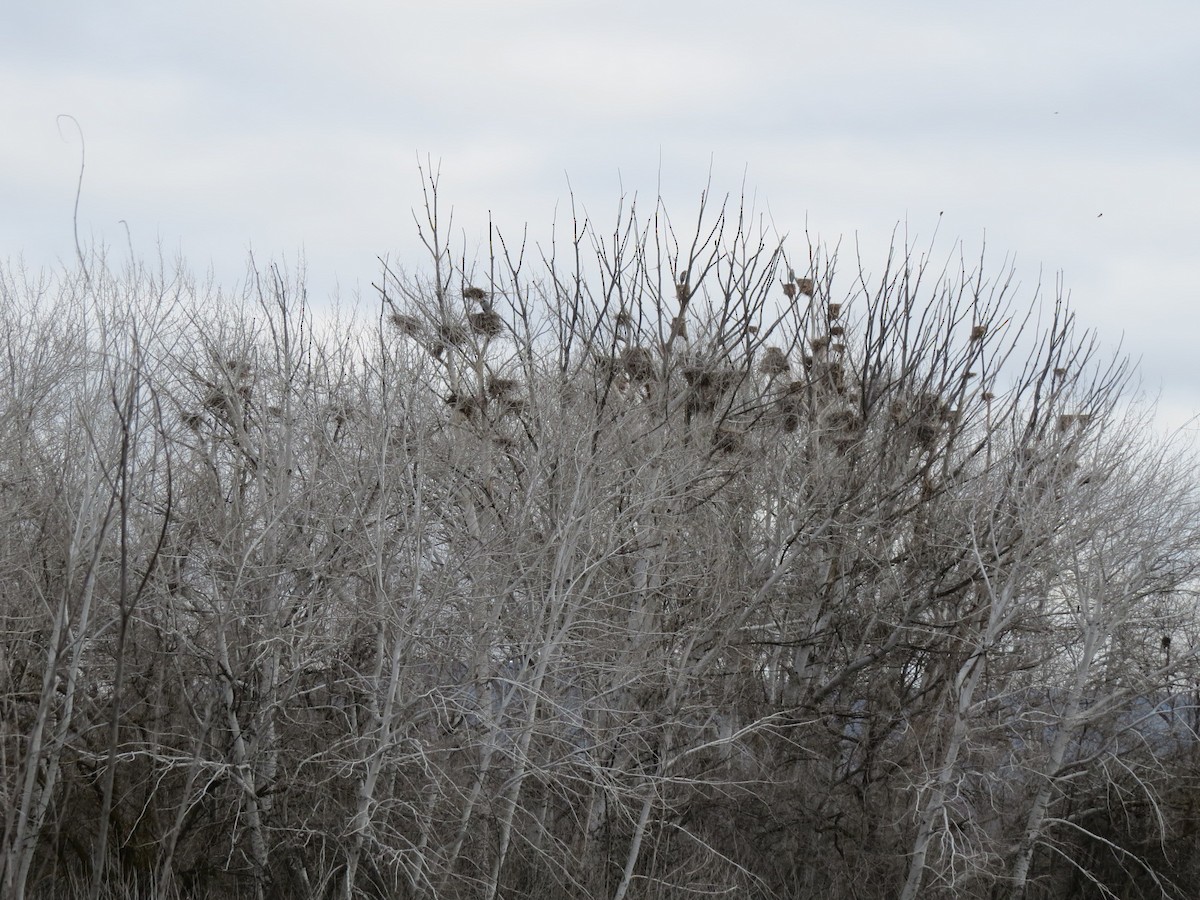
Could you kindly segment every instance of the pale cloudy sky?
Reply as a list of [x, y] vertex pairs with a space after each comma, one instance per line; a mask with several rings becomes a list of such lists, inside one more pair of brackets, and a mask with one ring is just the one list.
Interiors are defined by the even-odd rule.
[[747, 190], [780, 231], [862, 246], [867, 267], [881, 265], [896, 223], [949, 254], [958, 238], [973, 256], [985, 239], [994, 272], [1013, 259], [1026, 292], [1061, 275], [1082, 321], [1139, 359], [1146, 389], [1162, 393], [1164, 421], [1180, 425], [1200, 408], [1200, 3], [1193, 1], [930, 0], [851, 2], [552, 0], [389, 0], [58, 1], [7, 5], [0, 17], [0, 254], [38, 266], [73, 257], [72, 212], [79, 159], [79, 139], [56, 116], [74, 115], [86, 136], [87, 160], [79, 217], [81, 234], [124, 252], [126, 222], [137, 254], [154, 254], [156, 245], [231, 284], [241, 276], [250, 247], [261, 260], [307, 258], [312, 295], [369, 293], [379, 254], [419, 268], [411, 210], [421, 202], [417, 159], [441, 163], [443, 200], [453, 206], [459, 240], [479, 247], [490, 210], [503, 229], [545, 237], [572, 190], [595, 220], [611, 220], [623, 191], [649, 202], [661, 191], [676, 219], [689, 218], [710, 175], [715, 194]]

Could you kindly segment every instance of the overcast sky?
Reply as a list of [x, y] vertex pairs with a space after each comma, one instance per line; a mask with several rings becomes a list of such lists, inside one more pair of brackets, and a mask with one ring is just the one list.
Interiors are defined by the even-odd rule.
[[136, 253], [153, 256], [157, 244], [231, 285], [243, 273], [248, 249], [261, 260], [306, 258], [312, 295], [369, 293], [380, 254], [419, 269], [411, 209], [421, 202], [417, 159], [440, 162], [443, 200], [453, 206], [459, 240], [478, 247], [490, 210], [501, 227], [545, 237], [572, 190], [596, 221], [612, 220], [622, 193], [650, 201], [661, 191], [676, 219], [690, 217], [710, 174], [714, 193], [748, 191], [779, 232], [860, 243], [867, 266], [881, 265], [897, 222], [949, 254], [958, 238], [973, 256], [985, 240], [994, 271], [1012, 259], [1026, 295], [1061, 274], [1081, 320], [1141, 360], [1144, 387], [1163, 396], [1163, 421], [1179, 425], [1200, 410], [1200, 2], [1140, 2], [803, 2], [441, 0], [88, 2], [8, 3], [0, 20], [0, 254], [40, 267], [73, 257], [72, 214], [79, 161], [79, 138], [57, 116], [74, 115], [86, 138], [87, 163], [78, 218], [82, 237], [125, 251], [127, 223]]

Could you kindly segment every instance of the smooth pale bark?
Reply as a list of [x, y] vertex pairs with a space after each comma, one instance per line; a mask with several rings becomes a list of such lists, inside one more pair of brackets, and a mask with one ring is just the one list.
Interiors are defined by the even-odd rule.
[[910, 860], [906, 880], [899, 896], [901, 900], [915, 900], [919, 896], [926, 869], [926, 858], [938, 824], [942, 819], [949, 794], [949, 788], [957, 772], [957, 762], [965, 741], [969, 734], [969, 710], [974, 701], [974, 694], [985, 664], [985, 655], [977, 650], [958, 671], [955, 678], [955, 701], [953, 719], [944, 754], [928, 790], [927, 798], [918, 820], [918, 827], [909, 856]]
[[651, 813], [655, 805], [655, 799], [652, 795], [646, 797], [643, 801], [626, 856], [626, 860], [622, 872], [621, 879], [613, 895], [613, 900], [624, 900], [633, 881], [635, 868], [639, 858], [643, 841]]
[[1043, 832], [1047, 813], [1068, 749], [1077, 737], [1086, 717], [1081, 715], [1084, 696], [1098, 649], [1105, 630], [1098, 621], [1092, 620], [1084, 625], [1083, 643], [1064, 711], [1057, 723], [1056, 735], [1039, 774], [1039, 787], [1032, 801], [1010, 870], [1008, 896], [1013, 900], [1019, 900], [1024, 896], [1033, 857], [1040, 837]]
[[[92, 503], [99, 503], [99, 472], [93, 474], [96, 483], [85, 484], [85, 500], [78, 511], [66, 563], [68, 572], [73, 572], [86, 555], [86, 565], [75, 615], [70, 614], [74, 586], [69, 578], [64, 585], [52, 627], [37, 714], [25, 755], [23, 784], [12, 838], [6, 848], [5, 887], [12, 897], [23, 897], [37, 845], [60, 773], [60, 760], [71, 728], [84, 651], [91, 628], [98, 562], [116, 511], [116, 496], [110, 492], [100, 522], [89, 522]], [[59, 669], [60, 657], [68, 654], [65, 673]], [[60, 700], [58, 696], [60, 679], [63, 687]], [[54, 708], [60, 704], [60, 711], [55, 715]]]
[[953, 717], [942, 758], [927, 789], [927, 797], [918, 817], [918, 824], [909, 858], [909, 868], [898, 900], [918, 900], [926, 871], [927, 857], [940, 822], [944, 821], [946, 805], [950, 797], [950, 787], [958, 774], [958, 760], [971, 733], [970, 716], [980, 679], [989, 661], [989, 650], [999, 643], [1008, 627], [1016, 620], [1016, 606], [1023, 566], [1014, 566], [1002, 586], [994, 584], [994, 573], [990, 574], [976, 540], [975, 557], [979, 570], [979, 588], [984, 594], [987, 611], [986, 625], [975, 639], [975, 649], [955, 673], [952, 691]]
[[219, 619], [214, 624], [216, 646], [221, 672], [218, 678], [220, 685], [219, 695], [224, 708], [226, 723], [232, 737], [233, 772], [235, 784], [240, 788], [241, 801], [244, 805], [251, 862], [254, 866], [256, 895], [262, 898], [266, 880], [269, 876], [269, 848], [265, 832], [256, 767], [251, 757], [249, 744], [238, 719], [232, 680], [233, 672], [224, 623]]

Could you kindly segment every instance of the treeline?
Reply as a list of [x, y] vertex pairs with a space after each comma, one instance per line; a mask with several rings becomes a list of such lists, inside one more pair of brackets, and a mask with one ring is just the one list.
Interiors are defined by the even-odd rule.
[[455, 261], [432, 194], [420, 229], [431, 256], [418, 277], [386, 266], [358, 322], [318, 315], [299, 284], [275, 268], [257, 270], [236, 297], [196, 284], [180, 271], [87, 263], [53, 276], [0, 272], [0, 792], [0, 884], [6, 897], [502, 898], [1186, 898], [1200, 893], [1197, 619], [1193, 598], [1200, 532], [1192, 465], [1130, 409], [1126, 363], [1105, 357], [1060, 301], [1024, 301], [971, 265], [942, 269], [902, 247], [876, 276], [846, 273], [817, 246], [795, 259], [754, 232], [737, 211], [703, 210], [696, 233], [679, 238], [663, 209], [644, 222], [632, 210], [611, 233], [582, 226], [539, 266], [498, 240], [491, 260]]

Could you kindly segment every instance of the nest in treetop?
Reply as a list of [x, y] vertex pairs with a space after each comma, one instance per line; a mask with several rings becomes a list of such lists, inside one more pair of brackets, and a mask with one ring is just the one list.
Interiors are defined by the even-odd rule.
[[445, 402], [456, 411], [469, 418], [477, 411], [481, 408], [481, 403], [480, 398], [470, 394], [465, 394], [452, 392], [445, 398]]
[[391, 325], [404, 335], [415, 337], [420, 335], [422, 331], [422, 324], [420, 320], [412, 316], [400, 313], [393, 313], [390, 317], [390, 321]]
[[840, 337], [844, 336], [845, 331], [843, 326], [832, 326], [829, 331], [831, 337]]
[[937, 440], [941, 432], [941, 427], [940, 423], [927, 420], [919, 422], [914, 431], [914, 434], [918, 442], [923, 446], [927, 448], [932, 446]]
[[846, 453], [858, 441], [858, 433], [862, 425], [862, 421], [854, 410], [843, 408], [834, 411], [826, 417], [825, 424], [832, 431], [833, 445], [839, 453]]
[[205, 408], [215, 412], [232, 412], [233, 406], [231, 398], [225, 391], [218, 387], [210, 385], [204, 396], [203, 403]]
[[655, 365], [653, 355], [644, 347], [635, 346], [627, 348], [620, 354], [619, 361], [622, 369], [634, 381], [647, 381], [653, 379], [655, 375]]
[[814, 293], [814, 283], [812, 278], [801, 278], [796, 280], [796, 288], [799, 293], [807, 296], [812, 297]]
[[828, 336], [818, 336], [812, 340], [812, 348], [814, 352], [819, 352], [826, 349], [829, 346], [830, 340]]
[[987, 392], [983, 392], [982, 399], [986, 402], [990, 402], [995, 399], [995, 394], [989, 391]]
[[468, 320], [472, 328], [476, 333], [489, 337], [495, 337], [503, 332], [503, 321], [498, 313], [490, 310], [480, 312], [473, 313], [468, 316]]
[[948, 404], [940, 400], [935, 394], [927, 393], [908, 400], [899, 397], [892, 401], [889, 408], [889, 417], [894, 424], [914, 423], [924, 421], [934, 423], [938, 428], [953, 417], [953, 411]]
[[831, 319], [835, 319], [839, 318], [842, 310], [842, 304], [838, 303], [830, 303], [828, 306], [829, 315]]
[[686, 366], [682, 372], [689, 385], [687, 400], [687, 409], [692, 412], [713, 412], [722, 396], [734, 387], [737, 374], [730, 368], [707, 368], [699, 366]]
[[1059, 416], [1057, 425], [1059, 431], [1065, 431], [1074, 426], [1085, 427], [1091, 422], [1092, 418], [1091, 414], [1064, 414]]
[[985, 336], [987, 332], [987, 328], [986, 325], [974, 325], [970, 334], [970, 341], [981, 341]]
[[[934, 392], [923, 392], [913, 399], [911, 406], [911, 417], [942, 421], [949, 421], [953, 416], [953, 409]], [[897, 400], [895, 404], [903, 404], [902, 400]]]
[[472, 286], [468, 286], [463, 291], [463, 295], [464, 299], [482, 302], [486, 299], [487, 295], [483, 289]]
[[801, 413], [804, 411], [805, 403], [804, 393], [808, 387], [805, 381], [792, 381], [786, 388], [782, 396], [777, 399], [775, 405], [776, 415], [782, 422], [784, 430], [789, 433], [794, 432], [798, 427]]
[[238, 380], [243, 380], [250, 379], [253, 374], [253, 368], [248, 360], [237, 358], [230, 358], [225, 361], [225, 367], [231, 378]]
[[1067, 369], [1061, 367], [1053, 369], [1053, 373], [1056, 378], [1061, 378], [1065, 377], [1067, 373]]
[[790, 365], [785, 354], [780, 348], [771, 346], [767, 348], [760, 364], [760, 371], [771, 376], [786, 374], [790, 369]]
[[460, 324], [451, 322], [447, 322], [439, 325], [436, 332], [438, 337], [442, 342], [454, 345], [459, 345], [463, 343], [467, 340], [468, 336], [467, 330]]
[[625, 310], [622, 310], [617, 313], [615, 321], [616, 325], [623, 328], [631, 327], [633, 323], [632, 317], [629, 312]]
[[790, 299], [794, 298], [797, 294], [797, 285], [793, 282], [787, 282], [783, 284], [783, 290], [786, 297]]
[[911, 406], [901, 399], [894, 400], [891, 409], [891, 416], [894, 422], [911, 424], [916, 441], [928, 449], [935, 444], [947, 423], [953, 422], [959, 413], [935, 394], [927, 392], [919, 395], [911, 400]]
[[487, 391], [489, 396], [495, 399], [501, 399], [509, 396], [517, 390], [520, 386], [520, 382], [515, 379], [500, 377], [493, 375], [489, 377], [487, 384]]
[[734, 386], [736, 375], [733, 369], [726, 367], [710, 367], [700, 363], [691, 363], [683, 367], [682, 372], [687, 383], [694, 388], [705, 390], [712, 390], [722, 394]]

